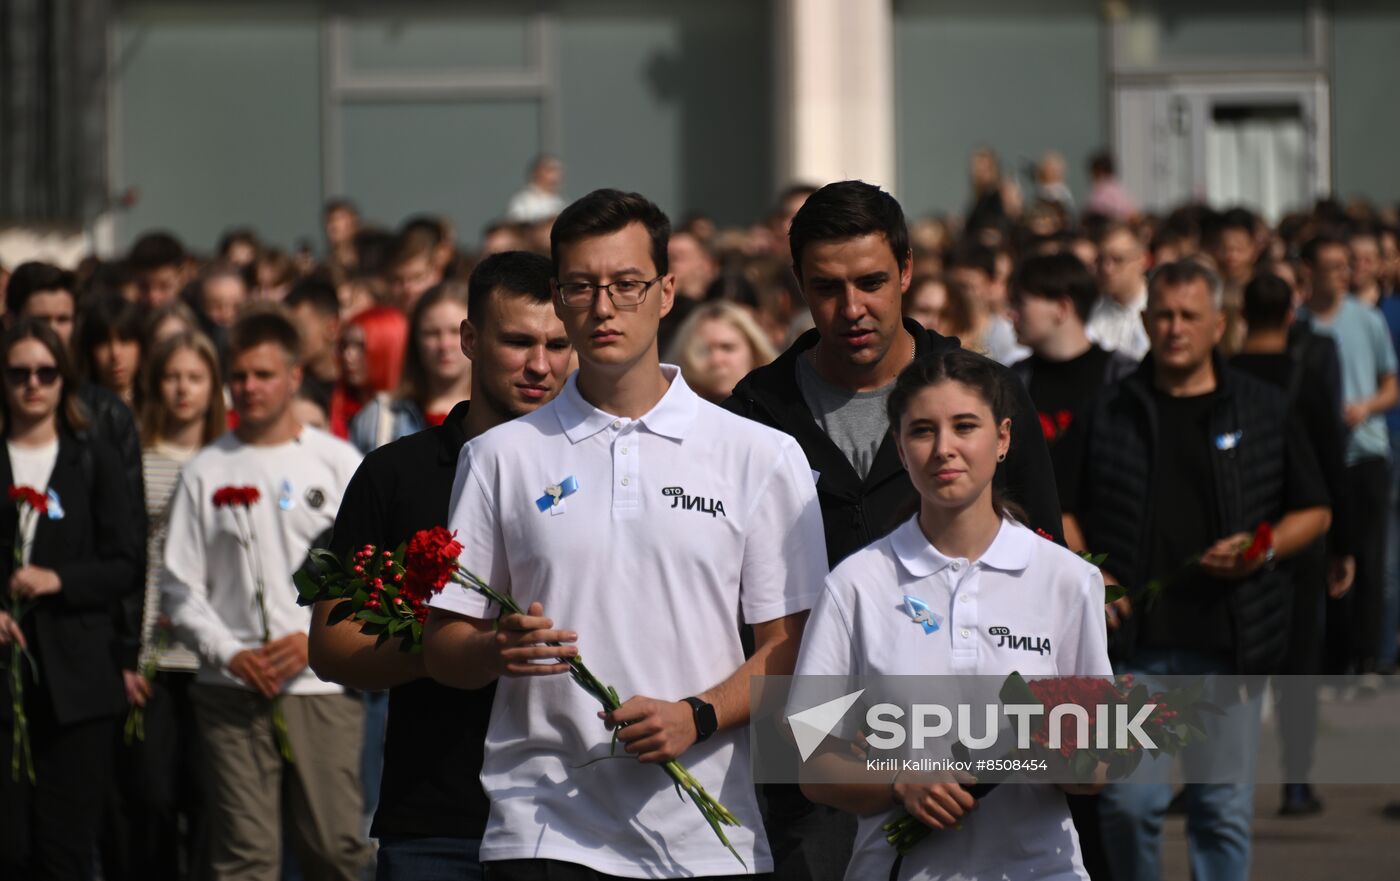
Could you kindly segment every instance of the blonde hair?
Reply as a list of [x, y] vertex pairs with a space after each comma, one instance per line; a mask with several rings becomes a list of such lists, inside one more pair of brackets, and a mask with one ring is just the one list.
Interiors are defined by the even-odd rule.
[[698, 333], [701, 324], [712, 321], [725, 321], [740, 332], [750, 347], [754, 369], [765, 365], [777, 358], [777, 351], [748, 309], [728, 301], [709, 301], [698, 306], [680, 326], [664, 360], [678, 365], [687, 381], [692, 385], [699, 379], [701, 371], [700, 364], [703, 354]]
[[139, 425], [143, 447], [151, 447], [160, 441], [168, 429], [168, 415], [160, 391], [161, 379], [168, 363], [178, 351], [187, 350], [194, 352], [204, 363], [210, 374], [210, 398], [205, 415], [200, 445], [207, 445], [227, 431], [227, 418], [219, 360], [214, 346], [207, 336], [197, 331], [185, 331], [167, 338], [156, 345], [145, 366], [142, 376], [143, 401], [140, 413]]

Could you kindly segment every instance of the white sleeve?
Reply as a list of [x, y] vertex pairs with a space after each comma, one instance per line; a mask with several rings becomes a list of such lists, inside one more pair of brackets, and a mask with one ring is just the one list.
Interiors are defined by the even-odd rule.
[[[510, 590], [509, 570], [502, 531], [493, 497], [487, 487], [488, 480], [483, 479], [484, 466], [472, 463], [472, 444], [467, 444], [459, 455], [449, 510], [448, 529], [454, 532], [463, 549], [459, 563], [499, 592], [504, 593]], [[482, 594], [450, 581], [429, 603], [432, 607], [479, 619], [493, 617], [498, 611]]]
[[1096, 567], [1088, 573], [1087, 583], [1079, 593], [1078, 609], [1070, 612], [1063, 637], [1065, 644], [1056, 652], [1058, 673], [1063, 676], [1113, 676], [1112, 666], [1108, 656], [1106, 623], [1104, 609], [1105, 588], [1102, 574]]
[[170, 618], [179, 641], [194, 648], [205, 664], [227, 671], [229, 662], [244, 646], [230, 632], [209, 601], [202, 509], [183, 473], [171, 501], [168, 530], [159, 584], [163, 609]]
[[[794, 672], [785, 715], [790, 715], [840, 697], [851, 690], [850, 682], [857, 672], [857, 652], [851, 619], [851, 610], [841, 596], [851, 592], [828, 579], [806, 623]], [[855, 740], [861, 714], [848, 713], [832, 733], [844, 739]]]
[[795, 441], [785, 435], [781, 439], [781, 457], [756, 497], [745, 520], [746, 533], [741, 570], [741, 604], [745, 620], [749, 625], [774, 620], [812, 608], [828, 572], [822, 516], [809, 463]]

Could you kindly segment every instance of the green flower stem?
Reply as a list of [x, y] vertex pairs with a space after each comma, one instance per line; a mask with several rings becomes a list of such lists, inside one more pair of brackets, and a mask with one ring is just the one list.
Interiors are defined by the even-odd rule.
[[[669, 760], [662, 767], [671, 778], [679, 793], [689, 797], [719, 839], [742, 864], [747, 865], [724, 833], [722, 826], [739, 827], [739, 821], [725, 806], [707, 792], [699, 781], [677, 760]], [[603, 683], [588, 669], [581, 656], [559, 659], [569, 665], [571, 678], [582, 688], [597, 699], [606, 711], [614, 711], [622, 705], [615, 689]], [[524, 615], [525, 611], [510, 596], [501, 594], [465, 568], [458, 566], [452, 580], [481, 594], [508, 613]], [[550, 643], [554, 647], [562, 644]]]
[[[249, 554], [255, 576], [255, 596], [261, 624], [263, 645], [271, 641], [269, 619], [266, 602], [265, 585], [260, 563], [254, 550], [256, 539], [251, 516], [251, 509], [247, 506], [240, 506], [245, 514], [247, 542], [245, 547]], [[271, 713], [274, 732], [280, 755], [289, 763], [295, 762], [289, 734], [282, 709], [280, 694], [271, 699]]]

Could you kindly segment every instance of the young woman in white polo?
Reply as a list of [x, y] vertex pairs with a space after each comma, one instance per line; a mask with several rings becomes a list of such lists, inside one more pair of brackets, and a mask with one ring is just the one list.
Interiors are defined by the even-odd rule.
[[[900, 458], [921, 498], [920, 512], [893, 533], [847, 558], [831, 574], [807, 625], [795, 674], [834, 676], [957, 674], [992, 676], [1110, 675], [1103, 610], [1104, 588], [1098, 569], [1016, 522], [992, 486], [994, 472], [1010, 446], [1009, 396], [990, 361], [962, 349], [921, 358], [901, 374], [887, 404]], [[809, 799], [860, 815], [859, 832], [846, 879], [890, 878], [896, 854], [880, 827], [902, 810], [934, 829], [899, 865], [899, 879], [984, 878], [1088, 879], [1063, 792], [1049, 784], [1003, 785], [977, 800], [958, 782], [932, 782], [904, 772], [891, 783], [802, 785]], [[849, 745], [827, 741], [829, 755], [850, 754]]]

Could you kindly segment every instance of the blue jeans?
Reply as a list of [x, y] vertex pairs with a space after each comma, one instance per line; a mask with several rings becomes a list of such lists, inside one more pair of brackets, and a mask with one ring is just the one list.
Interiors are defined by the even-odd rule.
[[361, 782], [363, 794], [366, 833], [377, 809], [384, 761], [384, 745], [388, 713], [388, 691], [366, 692], [362, 695], [365, 708], [365, 723], [361, 762]]
[[[1160, 881], [1161, 828], [1173, 793], [1170, 781], [1172, 761], [1165, 757], [1143, 762], [1133, 779], [1145, 782], [1109, 784], [1102, 792], [1100, 814], [1105, 852], [1113, 877], [1135, 881]], [[1253, 786], [1244, 784], [1188, 784], [1185, 788], [1191, 871], [1194, 881], [1246, 881], [1249, 874], [1251, 828], [1253, 813]], [[1203, 767], [1209, 755], [1220, 756], [1223, 726], [1238, 743], [1233, 751], [1232, 767], [1240, 767], [1245, 779], [1253, 779], [1259, 734], [1261, 699], [1258, 694], [1232, 705], [1209, 695], [1206, 697], [1226, 711], [1219, 721], [1207, 716], [1205, 745], [1186, 749], [1181, 756], [1190, 777], [1208, 776]], [[1117, 672], [1144, 675], [1192, 675], [1234, 672], [1230, 658], [1187, 651], [1141, 650]]]
[[483, 869], [479, 861], [480, 839], [432, 837], [386, 836], [379, 839], [376, 881], [484, 881]]
[[1388, 525], [1381, 622], [1381, 640], [1378, 647], [1377, 662], [1380, 667], [1394, 665], [1400, 657], [1400, 646], [1397, 642], [1397, 632], [1400, 628], [1400, 431], [1390, 434], [1392, 457], [1391, 481], [1388, 511]]

